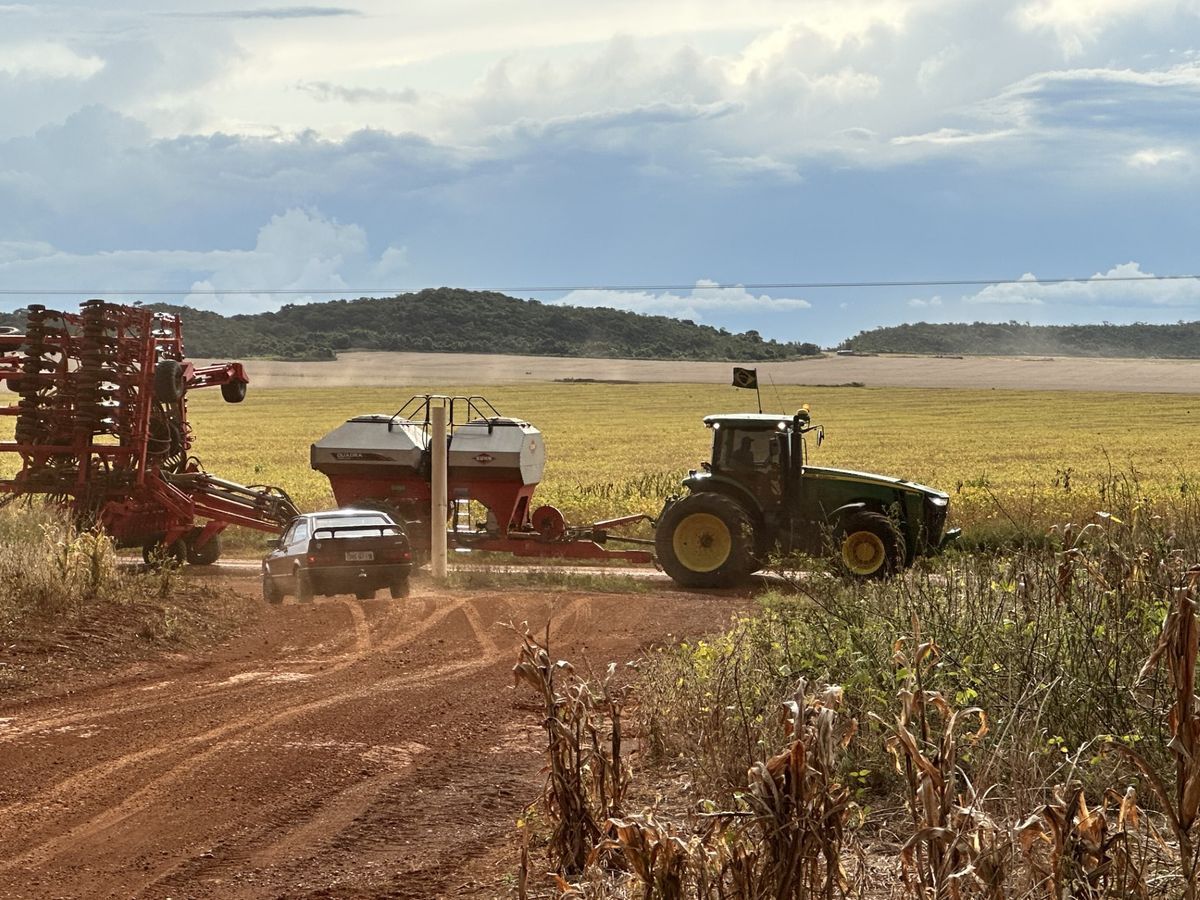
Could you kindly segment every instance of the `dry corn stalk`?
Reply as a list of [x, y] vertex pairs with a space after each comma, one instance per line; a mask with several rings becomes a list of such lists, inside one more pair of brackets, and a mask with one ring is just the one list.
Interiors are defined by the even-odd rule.
[[[547, 733], [547, 779], [542, 801], [554, 826], [549, 846], [552, 864], [557, 872], [572, 878], [582, 873], [591, 852], [603, 835], [599, 823], [619, 813], [628, 780], [621, 754], [621, 708], [623, 693], [614, 687], [615, 664], [609, 666], [598, 696], [588, 683], [575, 678], [562, 690], [556, 676], [573, 676], [573, 669], [567, 661], [551, 662], [548, 628], [544, 646], [526, 629], [521, 633], [522, 645], [513, 673], [515, 682], [528, 684], [540, 695], [544, 710], [542, 725]], [[604, 712], [609, 715], [609, 725], [605, 725]]]
[[1146, 779], [1162, 807], [1178, 846], [1180, 871], [1186, 900], [1195, 900], [1198, 865], [1195, 842], [1195, 826], [1200, 813], [1200, 715], [1197, 711], [1195, 678], [1200, 639], [1196, 613], [1196, 598], [1200, 577], [1200, 565], [1188, 569], [1186, 586], [1175, 590], [1159, 641], [1142, 670], [1140, 678], [1145, 678], [1157, 666], [1166, 666], [1174, 692], [1167, 724], [1172, 736], [1168, 746], [1175, 758], [1175, 783], [1171, 788], [1142, 755], [1124, 745], [1116, 745], [1118, 751], [1135, 765]]
[[672, 833], [669, 827], [657, 821], [652, 813], [620, 819], [608, 819], [607, 827], [612, 837], [598, 845], [592, 858], [609, 849], [619, 850], [634, 876], [642, 883], [644, 900], [683, 900], [689, 880], [689, 875], [696, 856], [705, 857], [706, 851], [697, 837], [685, 839]]
[[[763, 763], [757, 763], [748, 770], [748, 790], [743, 797], [752, 815], [740, 828], [740, 837], [755, 849], [730, 862], [743, 869], [741, 878], [753, 878], [762, 893], [752, 895], [782, 898], [833, 897], [836, 890], [846, 891], [847, 885], [840, 858], [844, 839], [844, 830], [852, 805], [849, 790], [837, 780], [837, 754], [849, 744], [857, 730], [857, 721], [837, 716], [843, 697], [842, 688], [832, 685], [806, 697], [806, 684], [802, 680], [792, 700], [785, 704], [792, 741], [786, 749]], [[751, 859], [757, 862], [757, 872], [752, 875], [744, 867]]]
[[1140, 813], [1132, 786], [1118, 799], [1116, 828], [1112, 827], [1108, 800], [1092, 810], [1088, 807], [1081, 784], [1073, 783], [1056, 787], [1054, 799], [1016, 827], [1017, 840], [1028, 866], [1047, 900], [1089, 900], [1109, 896], [1129, 897], [1144, 894], [1145, 885], [1130, 860], [1127, 829], [1138, 825]]
[[[914, 831], [901, 853], [901, 873], [906, 892], [913, 897], [958, 900], [968, 885], [992, 897], [1003, 897], [1005, 848], [994, 823], [982, 810], [973, 787], [957, 764], [960, 724], [968, 717], [975, 717], [980, 725], [967, 739], [974, 744], [988, 732], [987, 716], [979, 706], [955, 711], [939, 692], [924, 689], [925, 679], [940, 654], [934, 641], [922, 642], [915, 624], [910, 651], [903, 640], [895, 643], [893, 661], [906, 675], [899, 695], [900, 711], [893, 724], [874, 717], [890, 731], [886, 746], [908, 787], [908, 802]], [[940, 734], [933, 733], [940, 720]]]

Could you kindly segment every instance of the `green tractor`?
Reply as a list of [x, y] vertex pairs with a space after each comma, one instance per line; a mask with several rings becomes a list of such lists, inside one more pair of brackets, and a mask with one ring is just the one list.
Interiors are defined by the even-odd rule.
[[905, 480], [860, 472], [807, 465], [805, 435], [815, 431], [818, 445], [823, 437], [823, 427], [812, 424], [807, 405], [793, 416], [766, 414], [727, 414], [706, 416], [703, 423], [713, 431], [712, 459], [683, 480], [689, 494], [669, 499], [655, 523], [656, 556], [667, 575], [686, 587], [728, 587], [743, 581], [775, 554], [803, 552], [813, 555], [831, 553], [846, 575], [873, 579], [898, 572], [919, 556], [933, 554], [959, 535], [958, 530], [944, 531], [949, 497], [941, 491]]

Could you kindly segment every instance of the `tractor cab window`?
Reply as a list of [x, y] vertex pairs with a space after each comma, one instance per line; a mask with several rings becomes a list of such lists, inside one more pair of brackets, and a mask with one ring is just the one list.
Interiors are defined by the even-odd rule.
[[778, 468], [780, 447], [776, 432], [764, 430], [749, 431], [730, 428], [719, 431], [716, 442], [714, 463], [715, 467], [732, 472], [766, 472]]

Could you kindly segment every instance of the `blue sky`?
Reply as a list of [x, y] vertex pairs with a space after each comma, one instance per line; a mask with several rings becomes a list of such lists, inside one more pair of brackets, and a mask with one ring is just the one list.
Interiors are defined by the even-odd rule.
[[[863, 328], [905, 321], [1019, 320], [1039, 323], [1200, 319], [1200, 284], [1195, 281], [832, 290], [711, 287], [772, 283], [1198, 273], [1200, 269], [1200, 0], [929, 0], [561, 2], [454, 0], [410, 6], [373, 0], [333, 5], [172, 2], [0, 2], [0, 289], [195, 291], [186, 302], [227, 312], [262, 310], [308, 298], [224, 291], [462, 287], [681, 285], [672, 291], [600, 290], [518, 295], [666, 314], [784, 339], [832, 343]], [[33, 298], [11, 294], [0, 301], [10, 308]]]

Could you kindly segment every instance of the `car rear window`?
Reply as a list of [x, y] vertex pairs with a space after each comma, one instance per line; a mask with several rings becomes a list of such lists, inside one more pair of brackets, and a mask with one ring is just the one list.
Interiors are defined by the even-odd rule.
[[[323, 532], [327, 534], [333, 529], [362, 528], [357, 531], [339, 531], [336, 536], [340, 538], [361, 537], [369, 537], [398, 530], [398, 526], [383, 515], [364, 515], [362, 516], [339, 516], [316, 520], [314, 526], [314, 537], [318, 536]], [[362, 526], [376, 526], [378, 530]]]

